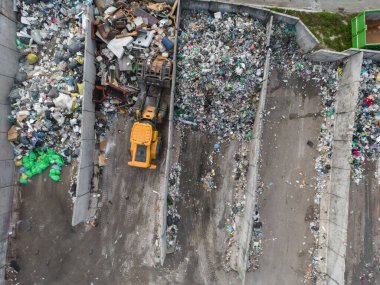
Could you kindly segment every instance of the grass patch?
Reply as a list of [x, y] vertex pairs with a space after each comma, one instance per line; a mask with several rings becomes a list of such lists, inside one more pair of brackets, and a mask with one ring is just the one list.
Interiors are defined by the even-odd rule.
[[310, 13], [280, 8], [271, 8], [271, 10], [300, 18], [302, 21], [309, 29], [318, 39], [323, 47], [331, 49], [338, 51], [342, 51], [348, 49], [352, 47], [351, 30], [351, 20], [355, 15], [342, 14], [326, 12], [320, 12]]

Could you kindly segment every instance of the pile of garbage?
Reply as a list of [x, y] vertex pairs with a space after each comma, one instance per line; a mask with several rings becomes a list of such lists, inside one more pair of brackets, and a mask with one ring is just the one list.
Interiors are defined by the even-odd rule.
[[371, 60], [364, 60], [362, 65], [361, 76], [361, 85], [359, 90], [359, 94], [356, 113], [356, 118], [354, 128], [354, 132], [352, 146], [352, 161], [353, 179], [357, 184], [362, 180], [363, 176], [364, 167], [366, 160], [370, 160], [375, 161], [378, 157], [380, 142], [380, 64]]
[[162, 66], [171, 64], [173, 56], [175, 37], [175, 14], [177, 2], [171, 4], [163, 3], [156, 3], [149, 1], [128, 2], [118, 1], [95, 1], [96, 6], [95, 13], [95, 19], [93, 23], [93, 37], [96, 42], [96, 63], [97, 74], [96, 85], [93, 95], [93, 99], [98, 109], [96, 128], [98, 136], [104, 136], [107, 124], [118, 113], [131, 113], [139, 97], [140, 91], [145, 92], [145, 79], [146, 75], [158, 77]]
[[49, 176], [52, 180], [57, 182], [60, 181], [61, 169], [64, 165], [63, 157], [50, 148], [45, 151], [38, 149], [37, 150], [29, 152], [29, 154], [23, 156], [21, 160], [16, 163], [16, 166], [20, 166], [19, 172], [20, 174], [20, 178], [19, 182], [22, 184], [27, 184], [32, 177], [37, 174], [40, 174], [51, 165], [52, 166], [49, 172]]
[[[19, 62], [19, 70], [15, 78], [15, 84], [9, 95], [9, 99], [11, 106], [11, 113], [8, 117], [11, 127], [8, 133], [8, 139], [14, 147], [14, 152], [18, 165], [23, 165], [20, 183], [26, 183], [28, 178], [46, 168], [49, 162], [43, 159], [43, 165], [32, 173], [28, 167], [23, 164], [27, 162], [26, 157], [32, 157], [35, 150], [44, 151], [49, 148], [48, 152], [54, 150], [61, 159], [56, 159], [63, 164], [69, 163], [79, 155], [81, 128], [81, 110], [83, 91], [82, 75], [83, 69], [84, 29], [86, 28], [82, 23], [86, 18], [86, 7], [82, 1], [17, 1], [18, 19], [17, 45], [21, 55]], [[59, 180], [56, 176], [51, 176], [53, 180]]]
[[181, 17], [181, 22], [178, 40], [178, 51], [176, 95], [175, 104], [177, 123], [191, 126], [199, 130], [217, 135], [219, 143], [230, 139], [247, 140], [251, 137], [256, 108], [262, 83], [263, 71], [263, 65], [265, 61], [265, 28], [261, 22], [244, 15], [217, 12], [213, 14], [197, 11], [184, 11]]
[[181, 218], [179, 214], [177, 209], [177, 205], [181, 197], [179, 190], [180, 184], [180, 177], [182, 169], [181, 165], [179, 163], [175, 163], [171, 168], [169, 175], [169, 185], [167, 201], [168, 208], [167, 209], [167, 228], [166, 232], [167, 234], [167, 243], [168, 253], [174, 252], [176, 248], [176, 243], [178, 232], [178, 224]]

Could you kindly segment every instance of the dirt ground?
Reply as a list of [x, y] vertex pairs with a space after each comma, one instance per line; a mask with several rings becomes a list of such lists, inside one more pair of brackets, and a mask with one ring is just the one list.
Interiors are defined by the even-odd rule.
[[[269, 85], [266, 106], [266, 113], [263, 131], [261, 178], [264, 183], [263, 193], [258, 198], [264, 236], [263, 243], [263, 254], [260, 258], [260, 269], [252, 273], [247, 273], [246, 284], [254, 284], [261, 285], [304, 284], [304, 275], [310, 263], [310, 255], [309, 251], [313, 246], [314, 239], [309, 229], [309, 223], [305, 221], [306, 210], [314, 202], [316, 172], [314, 168], [317, 154], [316, 146], [322, 120], [319, 114], [321, 110], [321, 99], [318, 95], [317, 87], [310, 84], [304, 84], [301, 79], [294, 78], [290, 81], [288, 88], [282, 85], [281, 75], [274, 71], [269, 78]], [[313, 147], [306, 145], [309, 140], [313, 143]]]
[[379, 186], [378, 179], [374, 177], [377, 170], [375, 162], [367, 163], [364, 175], [364, 180], [358, 185], [352, 182], [350, 186], [349, 214], [348, 223], [347, 251], [345, 280], [348, 285], [355, 285], [380, 284], [380, 203]]

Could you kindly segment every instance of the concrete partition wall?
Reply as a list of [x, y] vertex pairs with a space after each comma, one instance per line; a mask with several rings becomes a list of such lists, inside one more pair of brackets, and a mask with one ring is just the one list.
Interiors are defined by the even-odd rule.
[[159, 234], [160, 260], [162, 266], [166, 257], [167, 247], [166, 231], [167, 223], [167, 199], [169, 187], [169, 177], [171, 169], [172, 163], [172, 151], [174, 148], [173, 142], [174, 130], [174, 100], [175, 94], [176, 72], [177, 50], [177, 41], [179, 25], [180, 18], [181, 12], [181, 1], [179, 1], [177, 8], [175, 42], [174, 43], [173, 67], [172, 74], [172, 80], [170, 96], [169, 117], [169, 125], [167, 137], [167, 148], [165, 170], [164, 182], [160, 190], [161, 204], [159, 222], [160, 220], [159, 230]]
[[[252, 236], [253, 226], [253, 220], [252, 215], [255, 209], [256, 202], [256, 193], [258, 185], [260, 162], [263, 121], [267, 91], [269, 70], [270, 68], [270, 59], [271, 53], [268, 49], [264, 68], [264, 72], [260, 97], [253, 129], [253, 138], [249, 144], [249, 168], [247, 176], [247, 187], [245, 195], [246, 196], [245, 207], [241, 221], [240, 232], [239, 238], [236, 241], [238, 247], [236, 253], [237, 269], [243, 285], [245, 282], [245, 277], [247, 270], [247, 265], [249, 256], [250, 244]], [[273, 18], [272, 16], [267, 24], [267, 42], [269, 45], [271, 35]]]
[[92, 100], [92, 93], [94, 89], [96, 77], [95, 60], [95, 43], [91, 38], [91, 23], [93, 19], [93, 7], [88, 7], [88, 17], [85, 37], [84, 68], [83, 78], [84, 86], [84, 92], [82, 104], [81, 140], [80, 154], [79, 159], [77, 180], [76, 195], [73, 208], [72, 225], [74, 226], [91, 218], [91, 214], [89, 210], [91, 193], [90, 195], [94, 166], [95, 138], [95, 131], [94, 127], [95, 123], [95, 106]]
[[345, 284], [344, 276], [345, 270], [345, 261], [347, 241], [347, 233], [349, 201], [350, 177], [351, 167], [350, 163], [354, 122], [360, 84], [360, 74], [363, 56], [363, 52], [358, 52], [349, 58], [343, 72], [336, 97], [336, 110], [332, 145], [333, 149], [331, 161], [331, 175], [327, 187], [326, 193], [323, 193], [320, 204], [320, 221], [318, 261], [319, 270], [325, 278], [320, 279], [317, 284]]
[[15, 182], [14, 176], [15, 172], [14, 159], [12, 147], [8, 141], [7, 134], [9, 127], [7, 117], [10, 112], [10, 105], [8, 100], [8, 96], [14, 82], [14, 77], [18, 70], [18, 63], [19, 53], [16, 44], [16, 28], [15, 15], [13, 9], [13, 1], [7, 0], [0, 0], [0, 89], [0, 167], [1, 171], [0, 180], [0, 284], [6, 284], [4, 279], [6, 259], [8, 234], [11, 218], [13, 194]]
[[321, 49], [312, 53], [309, 58], [310, 58], [310, 60], [318, 62], [331, 62], [344, 60], [346, 58], [350, 56], [350, 54], [345, 52], [339, 52], [322, 49]]

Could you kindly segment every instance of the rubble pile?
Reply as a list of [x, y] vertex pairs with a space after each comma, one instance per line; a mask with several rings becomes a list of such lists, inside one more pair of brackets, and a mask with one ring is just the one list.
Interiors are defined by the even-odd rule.
[[97, 78], [93, 98], [98, 110], [96, 128], [98, 136], [104, 136], [108, 120], [112, 121], [113, 116], [117, 113], [131, 113], [133, 107], [138, 100], [140, 91], [145, 92], [144, 78], [148, 70], [151, 74], [158, 75], [162, 64], [171, 63], [175, 39], [175, 13], [176, 5], [163, 3], [156, 3], [149, 1], [128, 2], [118, 1], [94, 1], [97, 5], [93, 24], [94, 32], [93, 36], [97, 43], [96, 60]]
[[354, 128], [354, 132], [352, 146], [352, 173], [353, 179], [357, 184], [362, 180], [364, 167], [366, 160], [370, 160], [375, 161], [378, 157], [378, 152], [380, 141], [380, 70], [380, 66], [378, 63], [371, 60], [364, 60], [363, 63], [361, 73], [361, 85], [359, 90], [359, 94], [356, 113], [356, 118]]
[[181, 17], [181, 28], [178, 39], [177, 83], [176, 87], [177, 93], [175, 104], [177, 123], [193, 126], [197, 129], [217, 135], [220, 142], [232, 139], [244, 140], [252, 137], [252, 129], [255, 116], [255, 111], [260, 92], [263, 74], [263, 65], [265, 61], [265, 28], [262, 23], [247, 16], [217, 12], [212, 15], [206, 12], [192, 11], [184, 11]]
[[177, 204], [179, 201], [181, 196], [179, 191], [180, 183], [180, 176], [182, 168], [179, 163], [175, 163], [171, 168], [169, 175], [169, 179], [168, 200], [167, 205], [168, 203], [167, 216], [167, 231], [166, 229], [167, 237], [167, 242], [168, 252], [174, 252], [175, 250], [177, 236], [178, 232], [178, 228], [177, 226], [180, 220], [180, 216], [177, 209]]
[[[66, 164], [78, 157], [79, 153], [81, 130], [81, 109], [83, 92], [82, 73], [83, 75], [84, 24], [86, 17], [86, 7], [82, 1], [17, 1], [18, 15], [19, 20], [16, 43], [21, 54], [18, 73], [15, 78], [15, 84], [9, 95], [11, 106], [11, 113], [8, 117], [11, 127], [8, 133], [8, 139], [14, 147], [14, 153], [16, 157], [16, 164], [20, 166], [24, 165], [24, 170], [28, 168], [23, 164], [36, 152], [41, 153], [53, 150], [57, 152], [58, 160]], [[22, 172], [21, 182], [25, 184], [32, 175], [29, 171]], [[47, 168], [44, 162], [44, 167], [37, 170], [33, 175], [38, 173]]]

